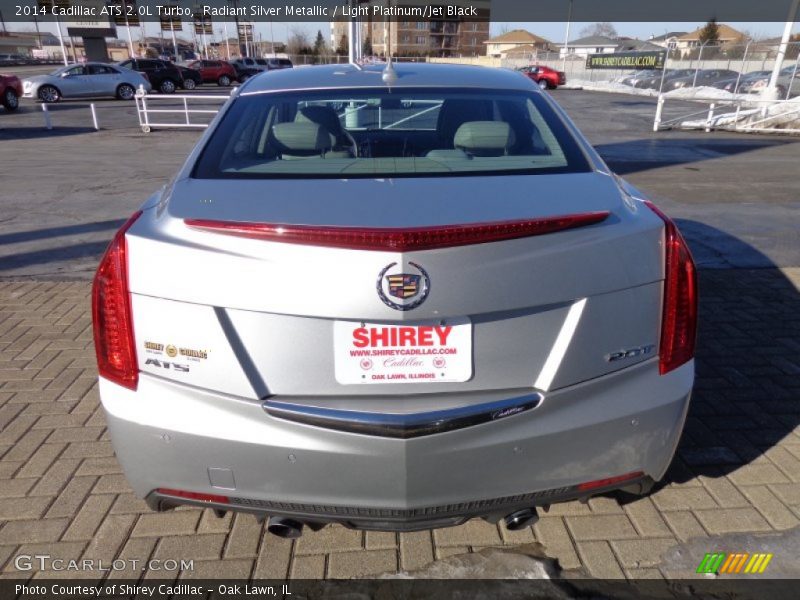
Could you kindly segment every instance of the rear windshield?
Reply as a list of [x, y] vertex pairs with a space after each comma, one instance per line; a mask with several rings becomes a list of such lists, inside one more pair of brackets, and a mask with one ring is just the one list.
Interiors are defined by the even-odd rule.
[[589, 166], [579, 146], [545, 100], [536, 92], [462, 89], [365, 89], [310, 91], [245, 95], [235, 99], [203, 150], [192, 175], [199, 179], [298, 177], [376, 177], [559, 173], [589, 171]]

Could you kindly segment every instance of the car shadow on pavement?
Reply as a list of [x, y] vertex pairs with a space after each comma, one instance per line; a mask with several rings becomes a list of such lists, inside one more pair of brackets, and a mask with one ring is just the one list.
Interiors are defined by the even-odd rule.
[[63, 236], [74, 235], [104, 231], [116, 231], [125, 221], [123, 218], [118, 220], [109, 220], [47, 228], [3, 234], [0, 234], [0, 245], [26, 242]]
[[39, 126], [21, 127], [0, 127], [0, 141], [4, 138], [30, 139], [60, 137], [97, 132], [93, 127], [68, 127], [56, 126], [48, 130], [43, 124]]
[[[10, 255], [0, 256], [0, 277], [4, 276], [4, 271], [19, 269], [35, 265], [40, 265], [58, 262], [63, 263], [72, 259], [93, 258], [99, 262], [101, 256], [109, 244], [108, 240], [94, 242], [87, 242], [52, 248], [37, 250]], [[65, 271], [61, 274], [68, 275], [69, 271]]]
[[[81, 109], [88, 110], [90, 104], [94, 103], [98, 106], [102, 106], [111, 103], [120, 103], [120, 101], [113, 98], [98, 98], [94, 99], [80, 98], [81, 99], [62, 100], [56, 103], [48, 103], [47, 106], [49, 111], [53, 113]], [[35, 102], [22, 104], [20, 108], [28, 108], [35, 112], [42, 112], [43, 103], [37, 101]], [[127, 100], [123, 105], [127, 105]], [[132, 101], [130, 105], [135, 105]]]
[[641, 171], [677, 165], [694, 163], [784, 145], [798, 143], [800, 139], [793, 139], [784, 137], [768, 139], [762, 138], [744, 139], [740, 136], [712, 135], [706, 134], [702, 137], [670, 137], [663, 136], [605, 144], [599, 144], [594, 147], [611, 169], [620, 176]]
[[[766, 256], [745, 242], [700, 222], [686, 221], [679, 224], [699, 266], [699, 329], [696, 356], [696, 380], [684, 431], [675, 457], [664, 479], [655, 486], [654, 492], [671, 483], [684, 483], [701, 476], [716, 478], [728, 476], [737, 484], [791, 483], [799, 468], [800, 382], [800, 269], [781, 270]], [[754, 268], [702, 268], [725, 263], [724, 254], [746, 254], [746, 263]], [[618, 497], [622, 504], [634, 499], [621, 492]], [[785, 441], [797, 442], [786, 446]]]

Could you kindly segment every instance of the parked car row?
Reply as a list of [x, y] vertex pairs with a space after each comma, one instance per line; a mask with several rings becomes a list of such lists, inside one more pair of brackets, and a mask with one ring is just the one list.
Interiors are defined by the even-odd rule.
[[[142, 85], [147, 92], [153, 90], [166, 94], [172, 94], [179, 88], [189, 91], [206, 82], [226, 87], [236, 82], [242, 83], [248, 78], [274, 67], [250, 66], [244, 63], [215, 60], [194, 60], [185, 66], [158, 59], [145, 59], [135, 58], [112, 64], [89, 62], [61, 67], [48, 74], [29, 77], [22, 82], [22, 87], [17, 95], [40, 100], [47, 103], [57, 102], [64, 98], [109, 96], [124, 100], [133, 100], [137, 89]], [[11, 104], [15, 99], [0, 97], [4, 105]], [[291, 68], [291, 62], [285, 59], [273, 59], [287, 62], [288, 66], [275, 66], [274, 68]], [[253, 60], [269, 62], [265, 59], [243, 59], [246, 61]]]
[[[683, 88], [702, 87], [711, 87], [737, 93], [757, 93], [768, 86], [772, 70], [760, 70], [744, 73], [726, 69], [667, 69], [666, 72], [649, 70], [637, 71], [620, 79], [619, 82], [632, 87], [646, 89], [661, 89], [665, 92]], [[800, 71], [795, 64], [782, 68], [777, 83], [778, 97], [795, 96], [800, 94]]]
[[23, 55], [21, 54], [16, 54], [0, 53], [0, 66], [19, 66], [36, 65], [54, 63], [58, 59], [41, 59]]
[[[772, 74], [768, 69], [744, 74], [740, 77], [718, 82], [715, 87], [734, 93], [758, 93], [767, 88]], [[779, 99], [800, 95], [800, 70], [797, 65], [793, 64], [783, 68], [780, 72], [776, 84]]]

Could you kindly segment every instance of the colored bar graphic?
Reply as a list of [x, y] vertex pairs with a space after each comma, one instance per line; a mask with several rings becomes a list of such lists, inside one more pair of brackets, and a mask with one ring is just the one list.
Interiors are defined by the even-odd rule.
[[696, 571], [697, 573], [706, 574], [758, 574], [763, 573], [774, 555], [770, 553], [757, 553], [753, 554], [738, 552], [728, 554], [721, 552], [714, 553], [706, 553]]
[[701, 562], [697, 569], [696, 573], [716, 573], [726, 556], [726, 553], [706, 553], [704, 558]]

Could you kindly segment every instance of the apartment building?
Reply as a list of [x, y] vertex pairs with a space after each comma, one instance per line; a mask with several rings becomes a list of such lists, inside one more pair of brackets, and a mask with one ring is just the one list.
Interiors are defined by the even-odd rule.
[[[469, 4], [477, 9], [477, 17], [446, 16], [447, 5], [442, 6], [443, 14], [440, 18], [429, 20], [413, 20], [409, 17], [396, 17], [391, 20], [367, 16], [360, 23], [362, 30], [362, 39], [369, 40], [374, 55], [385, 55], [390, 51], [393, 56], [476, 56], [484, 54], [485, 42], [489, 37], [490, 0], [474, 0]], [[347, 36], [348, 22], [332, 22], [331, 27], [331, 44], [333, 48], [339, 47], [342, 36]], [[419, 0], [398, 0], [390, 5], [401, 9], [423, 6]], [[378, 1], [377, 4], [386, 5], [385, 1]], [[458, 4], [450, 2], [450, 6]]]

